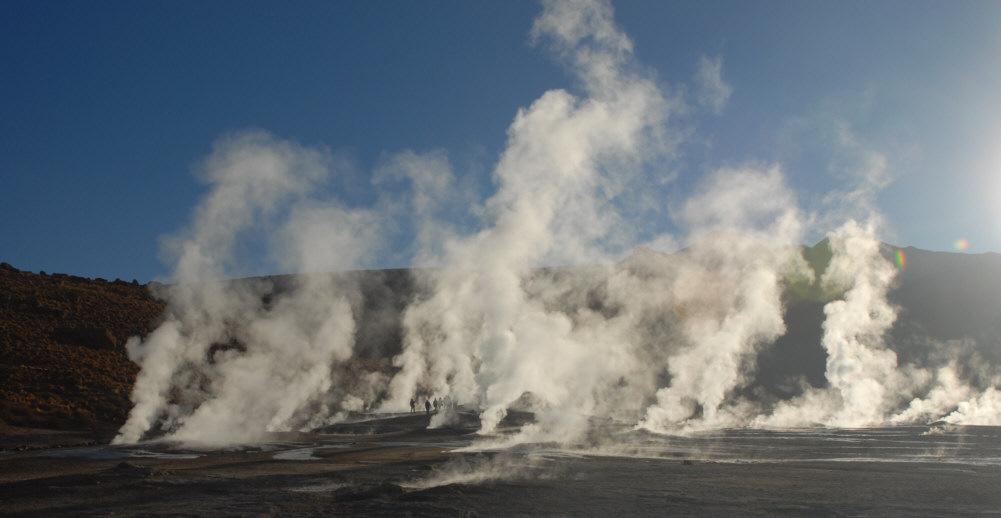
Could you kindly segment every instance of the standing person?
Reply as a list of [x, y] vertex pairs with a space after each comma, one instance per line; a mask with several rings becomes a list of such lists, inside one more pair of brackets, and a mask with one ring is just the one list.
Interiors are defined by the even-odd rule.
[[412, 397], [410, 401], [410, 412], [413, 413], [416, 411], [416, 399]]
[[432, 405], [431, 406], [430, 398], [429, 398], [425, 400], [425, 405], [426, 413], [429, 415], [431, 413], [431, 409]]

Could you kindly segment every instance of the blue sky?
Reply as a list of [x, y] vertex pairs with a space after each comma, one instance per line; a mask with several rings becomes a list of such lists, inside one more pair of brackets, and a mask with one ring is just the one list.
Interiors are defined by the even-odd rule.
[[[375, 196], [366, 176], [388, 152], [445, 150], [457, 172], [488, 194], [492, 169], [514, 114], [550, 88], [575, 88], [571, 77], [527, 36], [540, 7], [533, 2], [103, 2], [99, 4], [9, 1], [0, 7], [0, 259], [22, 269], [147, 280], [169, 272], [159, 257], [159, 237], [184, 227], [205, 189], [192, 172], [221, 134], [256, 127], [309, 146], [325, 147], [353, 162], [356, 172], [333, 185], [346, 202], [364, 206]], [[616, 2], [616, 20], [635, 43], [636, 57], [666, 89], [695, 102], [693, 79], [702, 56], [722, 59], [722, 76], [733, 92], [719, 113], [693, 110], [682, 118], [689, 134], [674, 163], [678, 192], [715, 167], [745, 163], [780, 163], [807, 206], [844, 181], [860, 150], [883, 155], [892, 181], [876, 198], [888, 222], [887, 241], [937, 250], [952, 250], [956, 239], [969, 239], [971, 252], [1001, 251], [1001, 2], [643, 2]], [[839, 127], [852, 135], [854, 146], [831, 142]]]

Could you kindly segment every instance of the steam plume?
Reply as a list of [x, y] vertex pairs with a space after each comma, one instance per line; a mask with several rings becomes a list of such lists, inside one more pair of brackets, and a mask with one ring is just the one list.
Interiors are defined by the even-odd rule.
[[[362, 237], [376, 235], [377, 220], [372, 213], [311, 201], [306, 195], [329, 176], [327, 154], [275, 139], [261, 132], [252, 132], [221, 140], [201, 170], [212, 189], [198, 208], [191, 229], [169, 241], [178, 258], [172, 285], [166, 288], [168, 307], [165, 322], [144, 341], [132, 340], [128, 344], [129, 355], [143, 367], [131, 396], [135, 404], [115, 443], [133, 443], [157, 425], [178, 439], [212, 443], [254, 440], [266, 431], [289, 429], [305, 424], [299, 411], [309, 405], [325, 405], [317, 399], [332, 388], [331, 370], [352, 355], [354, 323], [349, 298], [354, 287], [325, 274], [297, 276], [289, 290], [265, 305], [264, 296], [275, 289], [265, 281], [236, 283], [217, 280], [235, 264], [234, 248], [256, 228], [267, 228], [276, 236], [268, 245], [283, 267], [300, 271], [332, 271], [351, 267], [376, 244]], [[372, 232], [355, 234], [367, 226]]]
[[[174, 263], [174, 276], [162, 292], [169, 306], [162, 324], [147, 337], [128, 342], [129, 356], [143, 367], [131, 396], [135, 406], [114, 442], [131, 443], [156, 435], [189, 442], [220, 443], [258, 441], [269, 431], [310, 429], [340, 418], [346, 411], [407, 409], [410, 398], [446, 396], [480, 410], [480, 433], [494, 436], [510, 408], [531, 409], [536, 419], [513, 436], [484, 438], [493, 445], [535, 440], [574, 445], [610, 439], [598, 433], [609, 421], [658, 433], [690, 433], [723, 426], [867, 426], [943, 419], [949, 423], [996, 424], [1001, 404], [994, 372], [971, 381], [967, 364], [954, 357], [935, 365], [900, 364], [888, 335], [898, 314], [887, 298], [897, 272], [883, 256], [873, 204], [876, 190], [887, 183], [887, 160], [840, 126], [838, 142], [858, 158], [860, 182], [825, 198], [845, 202], [816, 212], [802, 210], [779, 165], [728, 167], [709, 173], [689, 199], [670, 204], [654, 195], [669, 177], [661, 169], [685, 139], [674, 115], [693, 108], [669, 92], [634, 59], [632, 40], [614, 23], [612, 5], [602, 0], [546, 1], [531, 31], [533, 42], [548, 49], [576, 79], [576, 90], [550, 90], [515, 115], [493, 175], [497, 190], [482, 202], [465, 193], [444, 152], [401, 152], [384, 161], [374, 175], [375, 185], [405, 182], [405, 195], [383, 193], [372, 207], [353, 207], [321, 194], [337, 170], [329, 153], [253, 131], [222, 139], [200, 169], [211, 189], [196, 210], [190, 228], [164, 241]], [[758, 356], [786, 332], [785, 312], [789, 285], [815, 281], [799, 246], [807, 234], [828, 236], [833, 258], [818, 281], [827, 295], [821, 344], [826, 353], [825, 382], [784, 401], [748, 398]], [[412, 259], [430, 268], [413, 272], [414, 295], [402, 314], [403, 337], [390, 369], [360, 367], [357, 340], [363, 294], [355, 276], [330, 274], [360, 267], [383, 250], [387, 234], [413, 225]], [[264, 250], [273, 267], [302, 274], [286, 279], [221, 280], [245, 272], [240, 259], [247, 250]], [[717, 89], [714, 100], [695, 100], [718, 112], [732, 89], [721, 82], [722, 57], [702, 66]], [[650, 226], [634, 217], [637, 198], [663, 221]], [[474, 229], [449, 223], [462, 211], [481, 216]], [[650, 236], [636, 229], [652, 227], [677, 230]], [[667, 244], [670, 253], [637, 246], [641, 243]], [[454, 416], [442, 412], [432, 424], [441, 426]]]

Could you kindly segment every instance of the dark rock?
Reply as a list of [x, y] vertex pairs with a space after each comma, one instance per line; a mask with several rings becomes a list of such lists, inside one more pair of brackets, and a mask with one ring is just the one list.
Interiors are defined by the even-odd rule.
[[136, 478], [148, 478], [160, 474], [160, 471], [150, 467], [138, 465], [127, 461], [123, 461], [114, 467], [108, 470], [107, 473], [111, 474]]
[[52, 336], [57, 342], [72, 345], [87, 347], [98, 349], [115, 350], [118, 346], [119, 341], [110, 330], [106, 328], [86, 327], [75, 328], [62, 326], [56, 328], [53, 332]]

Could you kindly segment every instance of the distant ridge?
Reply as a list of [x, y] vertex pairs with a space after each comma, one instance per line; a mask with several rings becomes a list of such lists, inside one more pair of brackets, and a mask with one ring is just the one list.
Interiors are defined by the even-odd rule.
[[[20, 271], [5, 262], [0, 265], [0, 380], [0, 433], [6, 425], [72, 429], [117, 429], [130, 409], [129, 394], [138, 369], [126, 356], [124, 345], [129, 336], [148, 334], [159, 323], [165, 304], [153, 296], [159, 285]], [[977, 355], [988, 363], [1001, 364], [1001, 253], [972, 254], [930, 251], [904, 246], [907, 261], [888, 296], [899, 309], [897, 321], [887, 340], [903, 362], [944, 354]], [[758, 355], [756, 384], [746, 390], [765, 390], [781, 396], [795, 390], [801, 379], [820, 387], [824, 382], [825, 353], [820, 345], [824, 304], [835, 295], [823, 293], [816, 281], [810, 284], [789, 283], [785, 303], [786, 334]], [[419, 285], [409, 269], [357, 270], [333, 275], [356, 278], [363, 295], [354, 311], [360, 316], [357, 333], [356, 360], [371, 369], [392, 370], [390, 359], [399, 351], [402, 340], [402, 313], [409, 302], [419, 295]], [[803, 247], [804, 258], [820, 277], [832, 257], [828, 241]], [[268, 280], [274, 295], [288, 288], [297, 275], [277, 275], [229, 281]], [[650, 249], [638, 249], [623, 261], [670, 255]], [[582, 267], [542, 268], [539, 274], [572, 275]], [[883, 253], [890, 261], [900, 247], [884, 243]]]

